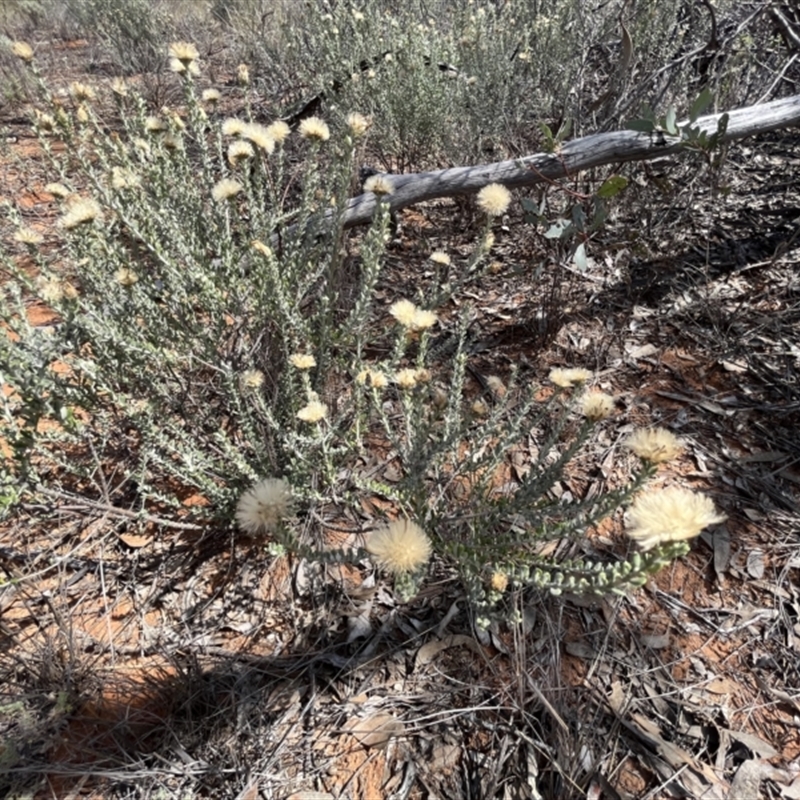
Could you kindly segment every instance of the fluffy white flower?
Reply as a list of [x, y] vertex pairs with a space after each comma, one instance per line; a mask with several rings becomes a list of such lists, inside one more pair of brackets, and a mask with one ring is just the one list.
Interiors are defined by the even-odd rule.
[[269, 532], [275, 529], [279, 523], [290, 511], [292, 498], [291, 488], [287, 481], [280, 479], [268, 478], [260, 481], [242, 495], [237, 504], [236, 520], [240, 528], [249, 533], [254, 534]]

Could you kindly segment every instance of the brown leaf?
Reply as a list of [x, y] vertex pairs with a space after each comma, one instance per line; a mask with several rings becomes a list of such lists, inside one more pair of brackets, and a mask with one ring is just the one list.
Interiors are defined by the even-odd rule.
[[128, 533], [119, 533], [119, 539], [127, 546], [134, 549], [138, 549], [146, 546], [152, 542], [153, 538], [152, 536], [141, 535]]
[[378, 712], [370, 717], [364, 718], [352, 718], [345, 727], [346, 731], [354, 736], [363, 747], [382, 749], [386, 747], [392, 737], [402, 735], [405, 730], [403, 723], [387, 712]]

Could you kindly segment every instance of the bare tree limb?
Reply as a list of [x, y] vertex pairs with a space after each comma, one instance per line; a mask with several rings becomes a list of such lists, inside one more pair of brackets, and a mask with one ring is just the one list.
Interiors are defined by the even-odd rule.
[[[558, 153], [540, 153], [514, 160], [428, 172], [385, 176], [394, 188], [387, 199], [393, 212], [430, 199], [475, 193], [488, 184], [495, 182], [511, 187], [529, 186], [565, 177], [589, 169], [613, 163], [654, 159], [679, 152], [685, 147], [680, 139], [660, 132], [648, 133], [624, 130], [596, 134], [564, 143]], [[800, 124], [800, 95], [731, 111], [726, 131], [720, 140], [726, 142], [773, 130]], [[343, 216], [345, 229], [370, 222], [376, 208], [376, 196], [370, 192], [351, 199]], [[721, 113], [700, 117], [694, 125], [711, 136], [716, 132]], [[685, 121], [678, 123], [679, 128], [689, 123]]]

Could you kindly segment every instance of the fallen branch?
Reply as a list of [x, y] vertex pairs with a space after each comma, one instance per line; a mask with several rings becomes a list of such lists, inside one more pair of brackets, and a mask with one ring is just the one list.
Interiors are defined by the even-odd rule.
[[[651, 160], [681, 151], [685, 147], [679, 137], [659, 132], [645, 133], [627, 130], [596, 134], [564, 143], [557, 153], [543, 153], [491, 164], [452, 168], [438, 171], [385, 176], [394, 189], [388, 200], [393, 212], [427, 200], [475, 193], [488, 184], [495, 182], [511, 187], [529, 186], [562, 178], [588, 169], [619, 162]], [[786, 98], [729, 112], [728, 128], [719, 140], [725, 142], [794, 125], [800, 124], [800, 95]], [[343, 216], [344, 227], [348, 228], [369, 222], [375, 212], [376, 196], [370, 192], [351, 199]], [[721, 113], [701, 117], [693, 125], [710, 136], [716, 132]], [[680, 129], [689, 122], [685, 121], [677, 124]]]

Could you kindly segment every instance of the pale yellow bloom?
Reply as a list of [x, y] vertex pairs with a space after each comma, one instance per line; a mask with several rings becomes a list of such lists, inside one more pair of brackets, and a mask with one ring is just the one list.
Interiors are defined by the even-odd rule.
[[170, 70], [178, 74], [186, 74], [196, 76], [200, 74], [200, 70], [197, 62], [193, 61], [187, 64], [176, 58], [171, 58], [169, 62]]
[[136, 272], [128, 268], [120, 268], [115, 274], [115, 278], [119, 284], [126, 288], [130, 288], [137, 283], [139, 279]]
[[365, 182], [363, 188], [365, 192], [371, 192], [376, 195], [379, 196], [389, 195], [393, 193], [394, 189], [389, 179], [382, 175], [378, 174], [369, 177]]
[[14, 41], [11, 45], [11, 52], [17, 57], [24, 61], [29, 62], [33, 60], [34, 56], [34, 52], [31, 46], [27, 42], [21, 41]]
[[598, 391], [592, 391], [586, 393], [581, 400], [581, 409], [584, 416], [591, 421], [600, 421], [610, 416], [614, 409], [615, 402], [613, 397], [605, 393]]
[[288, 358], [294, 367], [300, 370], [309, 370], [316, 366], [316, 361], [313, 355], [297, 353], [292, 355]]
[[152, 133], [160, 133], [168, 130], [166, 122], [157, 116], [151, 115], [146, 117], [144, 124], [145, 131]]
[[141, 177], [131, 170], [120, 167], [115, 167], [112, 169], [111, 182], [112, 186], [116, 189], [137, 188], [141, 186]]
[[69, 230], [79, 227], [81, 225], [90, 223], [99, 218], [102, 212], [100, 205], [94, 200], [90, 198], [77, 197], [68, 204], [65, 214], [61, 217], [59, 222], [62, 228]]
[[504, 592], [508, 586], [509, 582], [508, 574], [500, 571], [494, 571], [490, 580], [490, 585], [493, 590], [499, 592]]
[[407, 328], [412, 328], [417, 310], [417, 308], [414, 303], [406, 299], [401, 299], [392, 304], [389, 309], [390, 314], [402, 325]]
[[491, 375], [486, 378], [486, 383], [496, 398], [502, 398], [507, 394], [507, 389], [501, 378], [495, 375]]
[[254, 151], [252, 146], [248, 141], [240, 140], [236, 140], [228, 147], [227, 157], [230, 164], [235, 167], [254, 156]]
[[49, 183], [44, 187], [44, 191], [60, 199], [64, 199], [72, 195], [71, 191], [61, 183]]
[[277, 120], [267, 126], [266, 130], [276, 144], [279, 145], [283, 143], [290, 134], [291, 130], [287, 123], [281, 120]]
[[351, 132], [356, 137], [360, 137], [364, 135], [371, 125], [371, 122], [368, 118], [357, 112], [353, 112], [347, 116], [347, 125]]
[[247, 86], [250, 82], [249, 70], [246, 64], [243, 63], [238, 65], [237, 70], [237, 80], [239, 84], [243, 86]]
[[373, 388], [379, 389], [384, 388], [388, 385], [388, 380], [385, 374], [368, 368], [359, 372], [355, 379], [358, 384], [363, 385], [369, 385]]
[[326, 418], [327, 414], [327, 406], [317, 400], [310, 400], [308, 404], [297, 412], [297, 418], [306, 422], [313, 423], [318, 422]]
[[111, 87], [113, 93], [120, 97], [128, 97], [128, 88], [124, 78], [116, 77], [112, 80]]
[[417, 384], [417, 370], [410, 368], [406, 368], [398, 371], [395, 375], [395, 383], [402, 389], [413, 389]]
[[568, 388], [578, 384], [583, 384], [592, 377], [592, 373], [588, 370], [580, 368], [563, 369], [555, 368], [549, 374], [549, 380], [554, 384], [562, 388]]
[[711, 498], [682, 487], [670, 487], [665, 489], [651, 490], [638, 495], [627, 514], [627, 534], [645, 551], [662, 544], [687, 540], [696, 537], [706, 527], [724, 521], [725, 516], [717, 512]]
[[40, 276], [37, 280], [37, 284], [41, 298], [48, 304], [54, 304], [63, 298], [63, 287], [61, 281], [55, 277], [47, 278]]
[[429, 259], [435, 263], [441, 264], [446, 266], [451, 264], [451, 260], [448, 254], [441, 250], [437, 250], [430, 254]]
[[327, 141], [330, 137], [330, 130], [326, 122], [318, 117], [314, 116], [303, 119], [299, 127], [299, 132], [302, 137], [311, 140], [323, 142]]
[[75, 100], [80, 103], [85, 102], [90, 102], [96, 100], [96, 92], [92, 87], [86, 84], [77, 81], [70, 84], [70, 92]]
[[489, 408], [487, 404], [482, 400], [478, 399], [473, 402], [471, 408], [473, 413], [478, 416], [486, 416], [489, 412]]
[[242, 134], [246, 127], [247, 123], [237, 118], [228, 118], [223, 121], [221, 128], [223, 135], [230, 136], [237, 136]]
[[13, 237], [15, 241], [22, 244], [34, 246], [43, 243], [44, 237], [37, 231], [27, 227], [21, 227], [14, 232]]
[[267, 533], [273, 531], [291, 510], [292, 498], [291, 487], [287, 481], [280, 479], [268, 478], [260, 481], [242, 495], [237, 505], [236, 518], [239, 527], [251, 534]]
[[679, 456], [684, 451], [684, 445], [682, 441], [669, 431], [663, 428], [651, 428], [649, 429], [638, 429], [625, 440], [624, 446], [640, 458], [654, 464], [667, 462]]
[[169, 45], [169, 54], [172, 58], [177, 60], [186, 67], [187, 67], [199, 58], [199, 53], [196, 47], [193, 43], [181, 42], [175, 42]]
[[272, 258], [274, 254], [271, 248], [259, 240], [253, 240], [251, 243], [251, 247], [262, 255], [266, 258]]
[[420, 309], [415, 309], [415, 310], [410, 328], [416, 331], [428, 329], [435, 325], [438, 320], [437, 315], [432, 311]]
[[242, 128], [240, 135], [251, 142], [259, 148], [270, 154], [274, 151], [276, 141], [269, 129], [266, 127], [257, 123], [247, 123]]
[[241, 183], [232, 179], [224, 178], [216, 183], [212, 190], [212, 197], [216, 202], [221, 202], [232, 198], [242, 191], [243, 187]]
[[221, 97], [220, 92], [216, 89], [212, 88], [208, 88], [203, 91], [201, 97], [202, 101], [210, 105], [214, 105], [220, 101]]
[[392, 574], [415, 572], [428, 562], [432, 553], [432, 543], [422, 528], [409, 520], [401, 519], [391, 522], [387, 527], [372, 534], [366, 544], [367, 551], [374, 556], [378, 565]]
[[255, 369], [249, 369], [241, 373], [239, 380], [240, 389], [243, 391], [254, 391], [258, 389], [263, 385], [265, 377], [262, 371]]
[[502, 185], [495, 182], [484, 187], [478, 192], [477, 199], [478, 205], [488, 216], [493, 217], [500, 216], [506, 212], [511, 202], [511, 195], [508, 189]]

